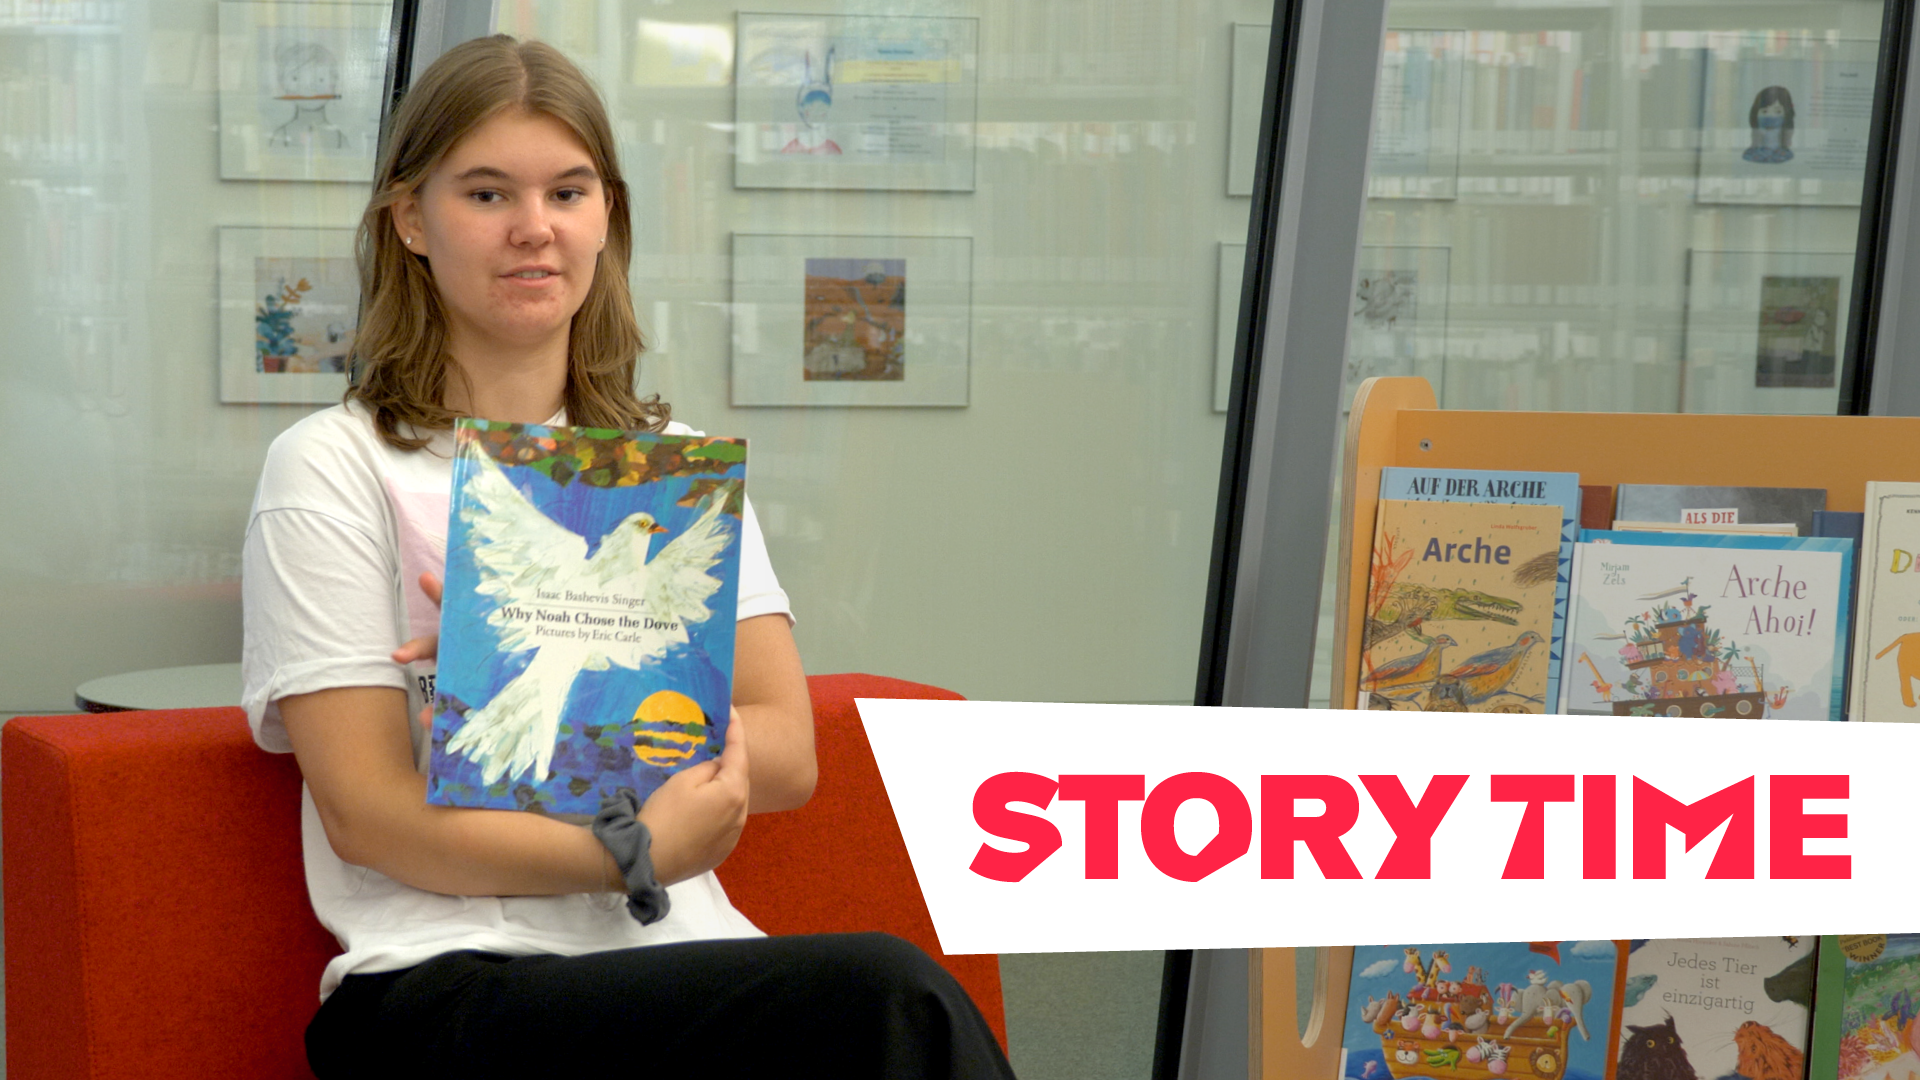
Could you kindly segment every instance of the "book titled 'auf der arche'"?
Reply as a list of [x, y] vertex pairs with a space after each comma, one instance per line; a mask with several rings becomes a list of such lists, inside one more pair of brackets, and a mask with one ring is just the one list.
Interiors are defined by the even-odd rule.
[[675, 771], [719, 755], [729, 715], [746, 451], [742, 440], [463, 420], [457, 425], [445, 590], [429, 763], [429, 803], [592, 815], [604, 797], [627, 787], [643, 798]]

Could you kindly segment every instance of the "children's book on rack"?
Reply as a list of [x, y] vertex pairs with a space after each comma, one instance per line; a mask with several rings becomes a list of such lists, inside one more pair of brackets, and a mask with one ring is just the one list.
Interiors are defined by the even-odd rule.
[[1704, 1080], [1737, 1077], [1747, 1080], [1804, 1080], [1815, 976], [1816, 938], [1804, 937], [1719, 938], [1636, 940], [1630, 943], [1624, 987], [1617, 1080], [1666, 1080], [1689, 1076]]
[[1359, 679], [1361, 708], [1524, 713], [1548, 712], [1549, 651], [1560, 572], [1562, 528], [1568, 512], [1560, 505], [1437, 502], [1385, 499], [1378, 504], [1370, 590]]
[[746, 449], [742, 440], [465, 420], [457, 422], [445, 589], [429, 761], [429, 803], [591, 816], [604, 798], [625, 786], [644, 798], [674, 771], [719, 755], [729, 715]]
[[1624, 957], [1622, 941], [1580, 941], [1356, 946], [1340, 1054], [1342, 1080], [1613, 1080]]
[[1855, 625], [1848, 719], [1864, 721], [1920, 721], [1920, 709], [1916, 709], [1915, 680], [1920, 680], [1920, 561], [1920, 484], [1871, 482], [1867, 486], [1866, 511], [1863, 525], [1858, 616]]
[[1853, 544], [1841, 538], [1582, 531], [1575, 552], [1562, 711], [1570, 714], [1805, 719], [1841, 719], [1849, 621], [1847, 588]]
[[1814, 1020], [1813, 1049], [1808, 1076], [1812, 1080], [1908, 1080], [1920, 1073], [1920, 934], [1824, 935], [1820, 941]]
[[1381, 470], [1380, 498], [1397, 500], [1502, 503], [1557, 506], [1561, 509], [1560, 556], [1556, 570], [1552, 623], [1547, 638], [1545, 701], [1549, 710], [1557, 700], [1573, 544], [1581, 521], [1586, 494], [1577, 474], [1504, 470], [1422, 469], [1387, 467]]
[[1826, 489], [1642, 484], [1621, 484], [1616, 491], [1615, 520], [1693, 524], [1793, 524], [1796, 536], [1814, 535], [1814, 513], [1826, 507]]

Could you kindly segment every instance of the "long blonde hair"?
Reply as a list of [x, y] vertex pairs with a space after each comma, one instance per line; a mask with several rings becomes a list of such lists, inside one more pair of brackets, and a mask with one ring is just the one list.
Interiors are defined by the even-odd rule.
[[669, 419], [669, 408], [656, 397], [637, 398], [632, 383], [644, 343], [634, 315], [627, 277], [632, 239], [628, 188], [619, 172], [613, 136], [602, 100], [581, 71], [552, 46], [499, 35], [460, 44], [435, 61], [399, 102], [376, 174], [375, 190], [357, 231], [356, 251], [361, 291], [361, 313], [353, 348], [356, 376], [345, 397], [368, 406], [383, 440], [399, 449], [414, 450], [427, 444], [422, 433], [450, 428], [457, 415], [443, 404], [449, 378], [463, 377], [448, 356], [446, 316], [426, 261], [405, 248], [392, 222], [393, 206], [421, 185], [460, 139], [499, 112], [516, 107], [555, 118], [572, 130], [587, 148], [609, 203], [606, 238], [589, 292], [570, 325], [565, 406], [570, 424], [658, 431]]

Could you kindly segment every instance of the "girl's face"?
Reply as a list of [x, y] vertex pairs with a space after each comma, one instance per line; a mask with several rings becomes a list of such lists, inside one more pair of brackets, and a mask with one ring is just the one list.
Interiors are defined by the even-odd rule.
[[585, 145], [566, 125], [549, 115], [511, 109], [486, 121], [458, 142], [415, 192], [396, 203], [392, 219], [411, 252], [425, 256], [449, 320], [450, 344], [457, 356], [463, 346], [487, 349], [535, 348], [565, 341], [571, 320], [588, 295], [606, 233], [608, 206], [604, 187]]
[[1764, 122], [1770, 118], [1776, 120], [1785, 117], [1785, 107], [1778, 103], [1772, 103], [1760, 107], [1757, 111], [1757, 117]]

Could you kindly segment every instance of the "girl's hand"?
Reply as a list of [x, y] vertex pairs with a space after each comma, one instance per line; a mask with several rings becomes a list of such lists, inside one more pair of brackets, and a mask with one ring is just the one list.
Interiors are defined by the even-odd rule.
[[651, 850], [656, 880], [669, 885], [718, 867], [732, 851], [746, 822], [749, 790], [746, 734], [736, 709], [731, 714], [721, 756], [677, 772], [651, 794], [637, 816], [648, 828], [652, 836]]
[[[436, 634], [412, 639], [404, 643], [390, 655], [395, 664], [403, 665], [417, 661], [437, 659], [437, 638]], [[423, 572], [419, 579], [419, 585], [430, 601], [437, 607], [442, 603], [443, 583], [439, 576], [431, 572]], [[431, 730], [432, 704], [429, 700], [423, 707], [417, 719], [422, 728]]]

